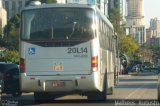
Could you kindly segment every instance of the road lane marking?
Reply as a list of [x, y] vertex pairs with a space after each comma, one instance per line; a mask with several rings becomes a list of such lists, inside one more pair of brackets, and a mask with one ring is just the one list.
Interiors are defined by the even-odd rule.
[[139, 90], [143, 88], [145, 85], [144, 84], [138, 88], [128, 95], [125, 99], [128, 99]]

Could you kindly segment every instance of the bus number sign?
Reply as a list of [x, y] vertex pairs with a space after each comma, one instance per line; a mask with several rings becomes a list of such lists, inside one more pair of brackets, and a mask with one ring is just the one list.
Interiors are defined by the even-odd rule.
[[83, 47], [79, 48], [68, 48], [68, 52], [69, 54], [74, 53], [80, 54], [80, 53], [84, 54], [82, 53], [87, 53], [88, 51], [87, 47], [83, 48]]

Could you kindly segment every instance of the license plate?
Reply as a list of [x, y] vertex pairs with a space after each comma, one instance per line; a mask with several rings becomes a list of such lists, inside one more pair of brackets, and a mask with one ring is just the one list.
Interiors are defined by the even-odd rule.
[[61, 87], [65, 86], [65, 82], [61, 81], [53, 81], [52, 84], [53, 87]]

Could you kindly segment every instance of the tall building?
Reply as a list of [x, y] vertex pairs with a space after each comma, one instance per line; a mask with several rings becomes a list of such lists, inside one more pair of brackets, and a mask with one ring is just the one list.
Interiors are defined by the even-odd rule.
[[148, 44], [151, 46], [156, 46], [160, 47], [160, 20], [157, 18], [152, 18], [150, 21], [150, 28], [146, 29], [147, 42], [148, 41], [150, 42]]
[[119, 22], [119, 26], [123, 24], [124, 24], [125, 18], [125, 0], [108, 0], [108, 14], [110, 15], [112, 13], [112, 9], [114, 9], [118, 10], [122, 17], [122, 19], [120, 23]]
[[124, 16], [125, 10], [124, 12], [125, 9], [124, 4], [125, 6], [125, 1], [123, 0], [108, 0], [108, 12], [110, 15], [111, 10], [114, 8], [120, 9], [119, 10], [122, 16]]
[[146, 31], [146, 43], [149, 47], [150, 43], [150, 39], [152, 38], [151, 33], [151, 28], [147, 28]]
[[108, 12], [110, 13], [113, 8], [117, 8], [120, 9], [120, 0], [108, 0]]
[[7, 23], [7, 14], [6, 10], [2, 7], [2, 0], [0, 0], [0, 29], [2, 29], [2, 36], [3, 34], [3, 30]]
[[152, 18], [150, 21], [150, 25], [151, 33], [151, 37], [160, 37], [160, 20], [157, 19], [159, 18]]
[[160, 47], [160, 37], [154, 37], [150, 38], [150, 45], [153, 46]]
[[0, 8], [2, 8], [2, 0], [0, 0]]
[[11, 19], [15, 14], [20, 13], [20, 12], [25, 6], [26, 1], [29, 1], [27, 0], [2, 0], [3, 9], [4, 8], [5, 8], [7, 12], [7, 20]]
[[86, 4], [96, 5], [101, 11], [102, 13], [108, 17], [108, 0], [57, 0], [57, 3], [73, 3]]
[[145, 25], [144, 13], [143, 6], [143, 0], [129, 0], [125, 1], [127, 2], [127, 8], [126, 23], [126, 31], [130, 33], [128, 34], [131, 34], [139, 43], [141, 45], [145, 43], [146, 43]]

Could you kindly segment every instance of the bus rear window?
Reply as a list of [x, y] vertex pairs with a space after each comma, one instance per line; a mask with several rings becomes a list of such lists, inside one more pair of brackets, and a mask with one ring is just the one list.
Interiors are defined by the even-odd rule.
[[92, 29], [94, 12], [93, 11], [92, 9], [76, 8], [48, 8], [44, 9], [45, 8], [42, 9], [26, 10], [22, 12], [22, 27], [21, 38], [25, 40], [62, 40], [66, 39], [93, 38], [94, 34], [94, 29]]

